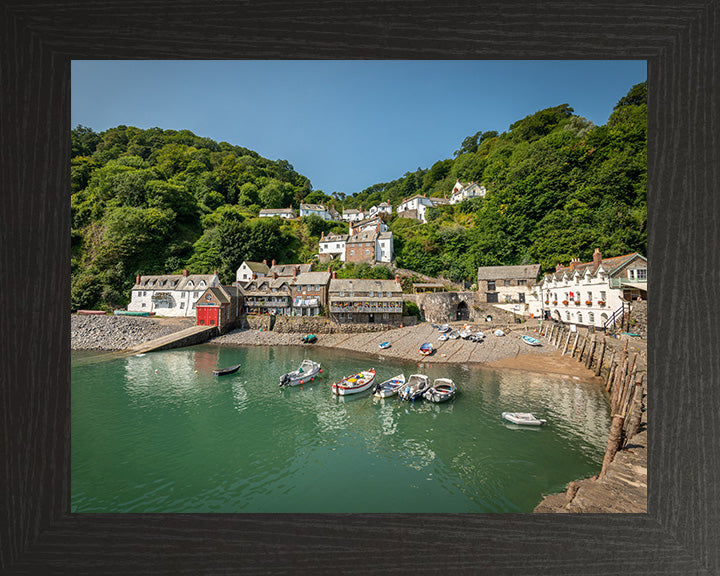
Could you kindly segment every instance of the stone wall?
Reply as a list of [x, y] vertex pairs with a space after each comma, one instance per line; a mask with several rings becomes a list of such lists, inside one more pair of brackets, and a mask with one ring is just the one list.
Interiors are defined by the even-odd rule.
[[647, 320], [648, 310], [647, 301], [635, 301], [631, 303], [632, 310], [629, 316], [629, 332], [638, 334], [645, 339], [647, 338]]
[[372, 323], [370, 324], [349, 324], [337, 322], [324, 316], [306, 317], [295, 317], [277, 316], [274, 326], [273, 331], [281, 333], [300, 333], [304, 334], [313, 333], [317, 334], [338, 333], [349, 333], [378, 332], [396, 328], [396, 325]]
[[439, 292], [437, 293], [427, 293], [410, 295], [406, 294], [402, 297], [407, 300], [413, 300], [418, 306], [425, 321], [436, 323], [442, 323], [456, 321], [458, 306], [463, 301], [467, 306], [469, 317], [468, 321], [473, 321], [479, 318], [476, 308], [477, 304], [477, 294], [474, 292]]
[[244, 316], [244, 321], [240, 322], [239, 326], [243, 328], [248, 328], [254, 330], [259, 330], [261, 329], [267, 331], [272, 329], [274, 316], [268, 315], [263, 315], [253, 314]]

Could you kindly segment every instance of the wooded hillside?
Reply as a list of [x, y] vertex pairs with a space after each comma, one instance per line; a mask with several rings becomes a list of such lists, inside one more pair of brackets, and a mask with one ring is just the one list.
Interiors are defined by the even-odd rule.
[[[136, 274], [180, 273], [185, 267], [192, 273], [207, 273], [217, 268], [223, 282], [233, 282], [235, 269], [243, 260], [312, 261], [321, 232], [347, 232], [347, 225], [311, 217], [290, 221], [256, 217], [261, 208], [299, 207], [300, 202], [334, 204], [337, 210], [389, 201], [394, 206], [410, 195], [448, 196], [456, 180], [478, 182], [488, 189], [487, 197], [429, 210], [427, 225], [393, 215], [389, 223], [395, 237], [396, 265], [434, 276], [441, 274], [453, 280], [474, 280], [477, 266], [539, 262], [545, 271], [576, 256], [588, 261], [596, 246], [607, 256], [636, 251], [646, 254], [646, 83], [634, 86], [615, 108], [606, 125], [597, 127], [575, 115], [568, 104], [539, 111], [511, 125], [506, 133], [477, 132], [465, 139], [452, 157], [388, 183], [380, 183], [347, 198], [314, 191], [308, 178], [295, 172], [289, 161], [265, 159], [248, 149], [199, 137], [190, 132], [120, 126], [98, 133], [80, 125], [72, 131], [71, 188], [72, 232], [71, 309], [125, 306]], [[379, 274], [361, 268], [360, 274]]]

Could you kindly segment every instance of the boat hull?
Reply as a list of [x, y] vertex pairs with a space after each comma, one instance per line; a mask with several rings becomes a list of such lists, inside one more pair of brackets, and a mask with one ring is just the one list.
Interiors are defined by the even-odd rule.
[[365, 371], [360, 373], [362, 376], [362, 382], [356, 385], [356, 382], [351, 382], [350, 379], [355, 377], [349, 377], [337, 382], [332, 385], [332, 390], [334, 394], [342, 396], [360, 393], [369, 389], [374, 384], [375, 376], [375, 370], [370, 371]]
[[301, 373], [297, 370], [286, 374], [281, 377], [280, 382], [280, 387], [291, 386], [295, 386], [308, 383], [318, 377], [322, 371], [320, 363], [312, 362], [311, 366], [304, 364], [306, 366], [305, 371]]
[[507, 413], [502, 413], [502, 418], [512, 423], [517, 425], [530, 426], [540, 426], [547, 421], [543, 419], [539, 419], [535, 418], [532, 414], [526, 413]]
[[424, 392], [430, 387], [429, 379], [424, 375], [412, 375], [408, 380], [398, 391], [398, 397], [403, 400], [414, 400], [421, 397]]
[[232, 374], [238, 371], [240, 365], [236, 365], [236, 366], [213, 370], [213, 374], [219, 376]]
[[390, 397], [396, 395], [401, 386], [406, 383], [404, 376], [400, 375], [399, 377], [395, 377], [377, 385], [374, 389], [374, 396], [382, 398]]

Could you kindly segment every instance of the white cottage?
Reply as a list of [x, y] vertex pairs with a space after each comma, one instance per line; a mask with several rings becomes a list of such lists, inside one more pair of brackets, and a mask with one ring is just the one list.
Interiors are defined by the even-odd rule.
[[458, 179], [452, 191], [449, 201], [450, 204], [455, 204], [467, 199], [478, 197], [483, 197], [486, 195], [487, 191], [484, 186], [481, 186], [474, 182], [463, 184]]
[[569, 267], [563, 267], [558, 264], [555, 273], [546, 275], [535, 290], [539, 308], [538, 313], [562, 322], [593, 326], [603, 328], [613, 324], [614, 320], [619, 320], [623, 313], [628, 311], [632, 301], [647, 298], [647, 259], [638, 253], [634, 253], [611, 258], [603, 258], [601, 252], [596, 248], [592, 262], [582, 263], [577, 259], [572, 260]]
[[354, 209], [343, 209], [342, 216], [342, 220], [350, 222], [358, 222], [364, 220], [364, 214], [362, 210]]
[[408, 199], [404, 199], [397, 209], [398, 216], [402, 217], [415, 218], [423, 223], [427, 223], [426, 216], [426, 210], [434, 205], [431, 199], [423, 195], [416, 194]]
[[136, 283], [132, 289], [130, 302], [127, 307], [127, 311], [148, 312], [155, 312], [158, 316], [191, 317], [196, 316], [196, 303], [203, 292], [210, 287], [220, 286], [220, 281], [217, 273], [203, 275], [189, 274], [185, 269], [182, 275], [159, 275], [137, 276]]
[[236, 282], [244, 283], [249, 281], [256, 277], [258, 278], [266, 276], [270, 274], [270, 266], [269, 268], [265, 259], [261, 262], [244, 261], [236, 271]]
[[331, 234], [325, 235], [323, 232], [319, 244], [319, 257], [320, 261], [324, 262], [332, 260], [338, 260], [345, 261], [346, 242], [347, 242], [348, 235]]
[[300, 217], [315, 215], [326, 220], [334, 220], [328, 209], [326, 209], [323, 205], [319, 204], [310, 204], [300, 203]]

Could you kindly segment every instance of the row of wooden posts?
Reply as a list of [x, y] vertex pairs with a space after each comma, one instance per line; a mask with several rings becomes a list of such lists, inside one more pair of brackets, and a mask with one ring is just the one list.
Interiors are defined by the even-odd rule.
[[[610, 394], [612, 420], [607, 447], [600, 475], [601, 479], [607, 472], [607, 468], [620, 448], [639, 431], [641, 423], [644, 398], [646, 391], [645, 371], [637, 366], [637, 353], [633, 353], [631, 359], [628, 350], [628, 341], [619, 351], [614, 347], [607, 362], [608, 337], [593, 334], [581, 335], [579, 331], [574, 332], [566, 325], [553, 323], [550, 327], [541, 326], [541, 334], [564, 355], [575, 357], [589, 369], [594, 369], [595, 376], [604, 378], [606, 392]], [[595, 354], [599, 344], [599, 352]]]

